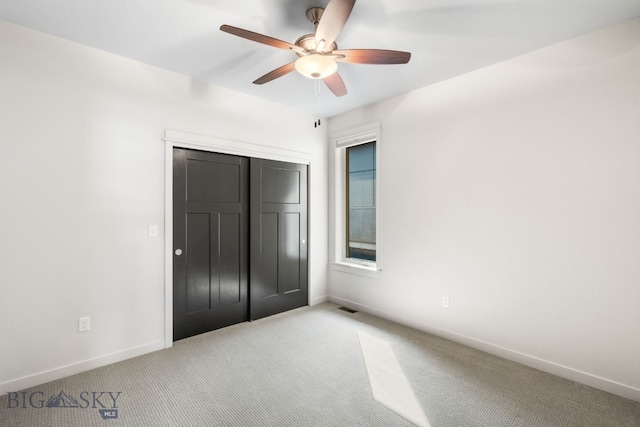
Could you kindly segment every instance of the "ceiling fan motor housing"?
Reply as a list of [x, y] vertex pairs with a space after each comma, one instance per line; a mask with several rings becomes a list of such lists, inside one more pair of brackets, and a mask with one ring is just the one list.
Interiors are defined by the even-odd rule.
[[[314, 34], [308, 34], [302, 36], [296, 40], [294, 44], [302, 48], [307, 53], [316, 51], [316, 43]], [[323, 53], [330, 53], [337, 49], [337, 45], [334, 41], [330, 46], [324, 48]], [[306, 55], [305, 53], [294, 51], [297, 56], [301, 57]]]

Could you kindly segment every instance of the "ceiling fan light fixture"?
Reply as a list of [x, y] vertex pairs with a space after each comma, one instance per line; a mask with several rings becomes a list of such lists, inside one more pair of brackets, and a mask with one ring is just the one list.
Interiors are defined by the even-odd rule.
[[381, 49], [346, 49], [338, 50], [336, 39], [346, 23], [357, 0], [329, 0], [325, 8], [315, 7], [307, 10], [307, 18], [315, 28], [314, 33], [301, 36], [293, 44], [271, 37], [251, 31], [229, 25], [221, 25], [220, 30], [242, 38], [292, 52], [299, 57], [296, 61], [289, 62], [271, 71], [257, 79], [252, 83], [259, 85], [272, 81], [296, 70], [305, 77], [316, 80], [321, 79], [335, 96], [340, 97], [347, 94], [346, 85], [337, 71], [338, 67], [337, 61], [356, 64], [405, 64], [409, 62], [411, 56], [410, 52]]
[[337, 71], [338, 65], [334, 60], [321, 54], [314, 53], [301, 57], [295, 61], [295, 70], [306, 77], [313, 79], [323, 79], [331, 75]]

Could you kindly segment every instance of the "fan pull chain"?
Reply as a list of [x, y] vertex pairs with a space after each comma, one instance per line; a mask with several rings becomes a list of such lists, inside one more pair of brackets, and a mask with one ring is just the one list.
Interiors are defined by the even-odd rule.
[[[318, 116], [319, 107], [320, 87], [320, 79], [315, 79], [314, 84], [315, 82], [315, 95], [314, 93], [315, 101], [315, 114], [317, 118]], [[316, 128], [321, 125], [321, 121], [318, 117], [317, 119], [314, 123], [314, 128]]]

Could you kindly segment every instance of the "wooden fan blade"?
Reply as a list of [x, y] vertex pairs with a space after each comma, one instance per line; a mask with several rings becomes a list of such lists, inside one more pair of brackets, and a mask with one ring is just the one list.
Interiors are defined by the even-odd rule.
[[220, 28], [221, 31], [240, 37], [253, 41], [271, 46], [282, 49], [289, 50], [300, 50], [304, 52], [302, 48], [287, 42], [264, 35], [247, 30], [232, 26], [228, 25], [222, 25]]
[[275, 79], [285, 75], [291, 72], [295, 69], [295, 61], [284, 65], [266, 74], [254, 81], [253, 83], [259, 85], [269, 82]]
[[345, 58], [338, 57], [334, 60], [342, 62], [365, 64], [404, 64], [408, 63], [411, 57], [411, 53], [407, 52], [391, 50], [371, 49], [347, 49], [345, 50], [335, 50], [331, 53], [334, 55], [343, 55]]
[[333, 92], [335, 96], [339, 97], [343, 96], [347, 94], [347, 90], [344, 82], [340, 75], [337, 72], [323, 79], [324, 82], [329, 89]]
[[324, 10], [321, 17], [315, 32], [315, 39], [316, 45], [319, 45], [323, 39], [325, 44], [319, 46], [319, 50], [322, 51], [321, 47], [326, 46], [330, 46], [335, 40], [343, 28], [350, 15], [355, 3], [355, 0], [331, 0]]

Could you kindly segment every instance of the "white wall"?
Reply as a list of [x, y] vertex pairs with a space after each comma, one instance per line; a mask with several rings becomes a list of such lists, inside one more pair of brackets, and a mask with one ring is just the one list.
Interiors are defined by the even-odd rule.
[[[326, 128], [312, 128], [315, 117], [100, 51], [0, 21], [0, 323], [3, 329], [0, 347], [0, 393], [17, 390], [72, 373], [164, 347], [164, 165], [164, 129], [171, 129], [307, 153], [311, 161], [310, 190], [310, 298], [313, 303], [326, 298], [327, 230], [327, 185]], [[78, 334], [78, 317], [91, 316], [91, 332]], [[159, 224], [160, 238], [148, 239], [148, 224]]]
[[[380, 163], [382, 216], [382, 273], [378, 280], [330, 270], [330, 299], [457, 340], [640, 401], [640, 19], [636, 19], [333, 118], [329, 122], [330, 134], [377, 120], [383, 125]], [[450, 309], [441, 307], [441, 296], [450, 296]]]

